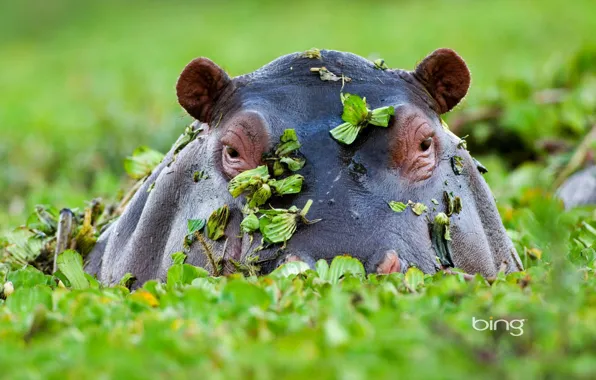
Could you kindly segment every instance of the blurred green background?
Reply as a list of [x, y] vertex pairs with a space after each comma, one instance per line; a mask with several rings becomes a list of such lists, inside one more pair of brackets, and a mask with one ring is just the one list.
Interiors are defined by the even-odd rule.
[[252, 71], [281, 55], [314, 47], [349, 51], [367, 57], [383, 57], [390, 67], [410, 69], [428, 53], [439, 47], [452, 47], [465, 58], [473, 74], [472, 89], [464, 103], [455, 113], [490, 95], [499, 77], [532, 78], [552, 67], [550, 63], [568, 55], [593, 38], [596, 31], [596, 4], [593, 0], [568, 2], [558, 1], [411, 1], [331, 2], [306, 0], [298, 3], [271, 1], [234, 2], [132, 1], [38, 1], [3, 2], [0, 7], [0, 231], [19, 224], [36, 203], [50, 203], [60, 207], [75, 207], [96, 196], [111, 198], [123, 187], [125, 179], [122, 161], [136, 146], [143, 145], [165, 152], [190, 120], [176, 103], [174, 87], [178, 74], [189, 60], [197, 56], [208, 56], [234, 75]]

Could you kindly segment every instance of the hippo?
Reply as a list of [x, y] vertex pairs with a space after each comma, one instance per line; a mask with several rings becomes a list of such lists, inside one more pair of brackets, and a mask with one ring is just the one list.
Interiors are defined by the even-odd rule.
[[[235, 264], [252, 260], [259, 263], [260, 273], [269, 273], [284, 262], [299, 260], [311, 266], [320, 259], [329, 261], [340, 255], [349, 255], [361, 260], [367, 273], [405, 272], [412, 266], [430, 274], [449, 267], [459, 268], [467, 273], [493, 277], [500, 271], [512, 272], [524, 269], [517, 253], [503, 226], [492, 195], [482, 175], [484, 168], [467, 151], [465, 142], [449, 131], [441, 116], [455, 107], [466, 95], [472, 79], [463, 59], [451, 49], [438, 49], [424, 58], [413, 71], [388, 68], [383, 62], [371, 61], [351, 53], [315, 49], [310, 51], [285, 55], [251, 73], [231, 78], [215, 63], [204, 57], [193, 59], [183, 70], [175, 86], [179, 103], [195, 120], [145, 181], [118, 219], [104, 230], [86, 261], [86, 270], [105, 284], [115, 284], [128, 272], [135, 276], [137, 286], [151, 279], [165, 279], [175, 252], [185, 252], [187, 263], [221, 274], [232, 273]], [[308, 204], [308, 216], [303, 215], [291, 237], [283, 242], [264, 241], [259, 231], [248, 233], [240, 226], [246, 216], [247, 204], [246, 194], [234, 197], [228, 189], [230, 182], [240, 174], [258, 168], [271, 169], [267, 159], [289, 129], [295, 134], [301, 146], [295, 153], [304, 165], [297, 171], [303, 180], [300, 191], [270, 198], [262, 210], [298, 210]], [[335, 139], [330, 132], [344, 122], [345, 100], [351, 94], [366, 102], [365, 119], [376, 109], [390, 109], [384, 127], [369, 124], [362, 127], [354, 141], [348, 144]], [[204, 220], [223, 206], [227, 214], [222, 237], [212, 240], [203, 234], [199, 242], [187, 241], [190, 221]], [[221, 272], [212, 266], [215, 259], [222, 266]]]

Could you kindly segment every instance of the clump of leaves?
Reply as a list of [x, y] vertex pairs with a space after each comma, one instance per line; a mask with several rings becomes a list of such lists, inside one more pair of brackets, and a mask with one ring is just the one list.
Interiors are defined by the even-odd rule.
[[84, 257], [91, 251], [95, 244], [100, 230], [112, 217], [109, 211], [104, 213], [105, 208], [104, 203], [99, 199], [93, 199], [81, 213], [78, 209], [64, 209], [60, 212], [54, 207], [47, 205], [39, 205], [35, 207], [35, 211], [28, 218], [26, 224], [17, 229], [7, 238], [3, 248], [3, 261], [15, 266], [28, 264], [33, 266], [45, 273], [53, 273], [55, 256], [65, 250], [74, 249]]
[[317, 59], [321, 59], [321, 56], [320, 49], [316, 48], [312, 48], [305, 51], [300, 55], [302, 58]]
[[212, 212], [207, 222], [207, 236], [212, 240], [216, 241], [225, 236], [225, 230], [228, 222], [229, 216], [229, 206], [225, 205]]
[[294, 129], [286, 129], [280, 137], [280, 142], [276, 147], [273, 153], [265, 156], [264, 159], [269, 162], [273, 162], [272, 169], [273, 167], [273, 176], [277, 177], [283, 175], [288, 170], [292, 172], [300, 170], [305, 164], [305, 158], [298, 156], [298, 151], [301, 146], [296, 133]]
[[337, 81], [348, 82], [352, 81], [350, 80], [352, 79], [342, 74], [339, 76], [330, 71], [325, 67], [314, 67], [310, 69], [311, 72], [318, 73], [321, 80], [324, 81]]
[[124, 169], [130, 177], [138, 180], [147, 177], [159, 163], [163, 160], [164, 156], [162, 153], [151, 149], [145, 146], [140, 146], [134, 150], [132, 155], [128, 157], [124, 160]]
[[294, 194], [300, 192], [303, 181], [302, 175], [295, 174], [280, 180], [270, 179], [268, 165], [263, 165], [254, 169], [248, 170], [239, 174], [230, 181], [228, 185], [228, 189], [231, 195], [235, 198], [239, 196], [243, 193], [246, 193], [247, 204], [246, 213], [251, 211], [266, 203], [272, 195], [279, 195]]
[[451, 216], [454, 213], [458, 214], [462, 211], [462, 207], [463, 207], [461, 198], [458, 196], [454, 196], [452, 192], [450, 192], [444, 191], [443, 196], [444, 201], [446, 209], [446, 212], [447, 216]]
[[288, 209], [280, 209], [260, 210], [262, 216], [259, 220], [259, 229], [265, 242], [270, 243], [284, 243], [288, 241], [295, 232], [299, 222], [306, 224], [313, 224], [321, 220], [318, 219], [310, 221], [306, 219], [306, 215], [312, 205], [313, 201], [309, 199], [305, 205], [301, 210], [293, 206]]
[[371, 110], [367, 107], [366, 99], [354, 94], [342, 93], [341, 100], [344, 107], [341, 119], [345, 122], [330, 131], [331, 135], [337, 140], [347, 145], [349, 145], [353, 143], [362, 129], [370, 124], [383, 127], [388, 127], [390, 116], [394, 115], [394, 107], [390, 106], [382, 107]]

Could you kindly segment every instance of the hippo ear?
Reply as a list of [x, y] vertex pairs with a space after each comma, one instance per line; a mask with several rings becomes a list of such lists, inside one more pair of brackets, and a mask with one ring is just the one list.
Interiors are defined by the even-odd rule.
[[437, 102], [440, 108], [440, 113], [446, 113], [456, 106], [466, 94], [469, 88], [471, 79], [469, 70], [463, 59], [456, 53], [452, 50], [443, 48], [435, 51], [426, 57], [423, 61], [419, 63], [414, 72], [414, 76], [424, 85], [429, 93]]
[[209, 123], [211, 119], [212, 108], [225, 88], [231, 84], [231, 80], [224, 70], [207, 58], [200, 57], [193, 60], [185, 67], [180, 76], [177, 83], [176, 88], [179, 104], [193, 117], [204, 123]]

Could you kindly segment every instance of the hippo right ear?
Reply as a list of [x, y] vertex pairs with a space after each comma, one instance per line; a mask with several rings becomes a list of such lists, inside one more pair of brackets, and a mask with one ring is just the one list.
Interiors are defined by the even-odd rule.
[[210, 60], [206, 58], [201, 57], [193, 60], [184, 68], [178, 80], [176, 87], [177, 95], [179, 103], [191, 116], [204, 123], [209, 123], [211, 119], [212, 110], [219, 97], [226, 87], [231, 84], [231, 80], [225, 71]]
[[462, 58], [454, 50], [442, 48], [435, 51], [426, 57], [423, 61], [419, 63], [414, 72], [414, 76], [422, 83], [430, 94], [435, 100], [439, 106], [439, 112], [444, 113], [448, 112], [460, 102], [466, 94], [469, 88], [471, 80], [469, 69]]

